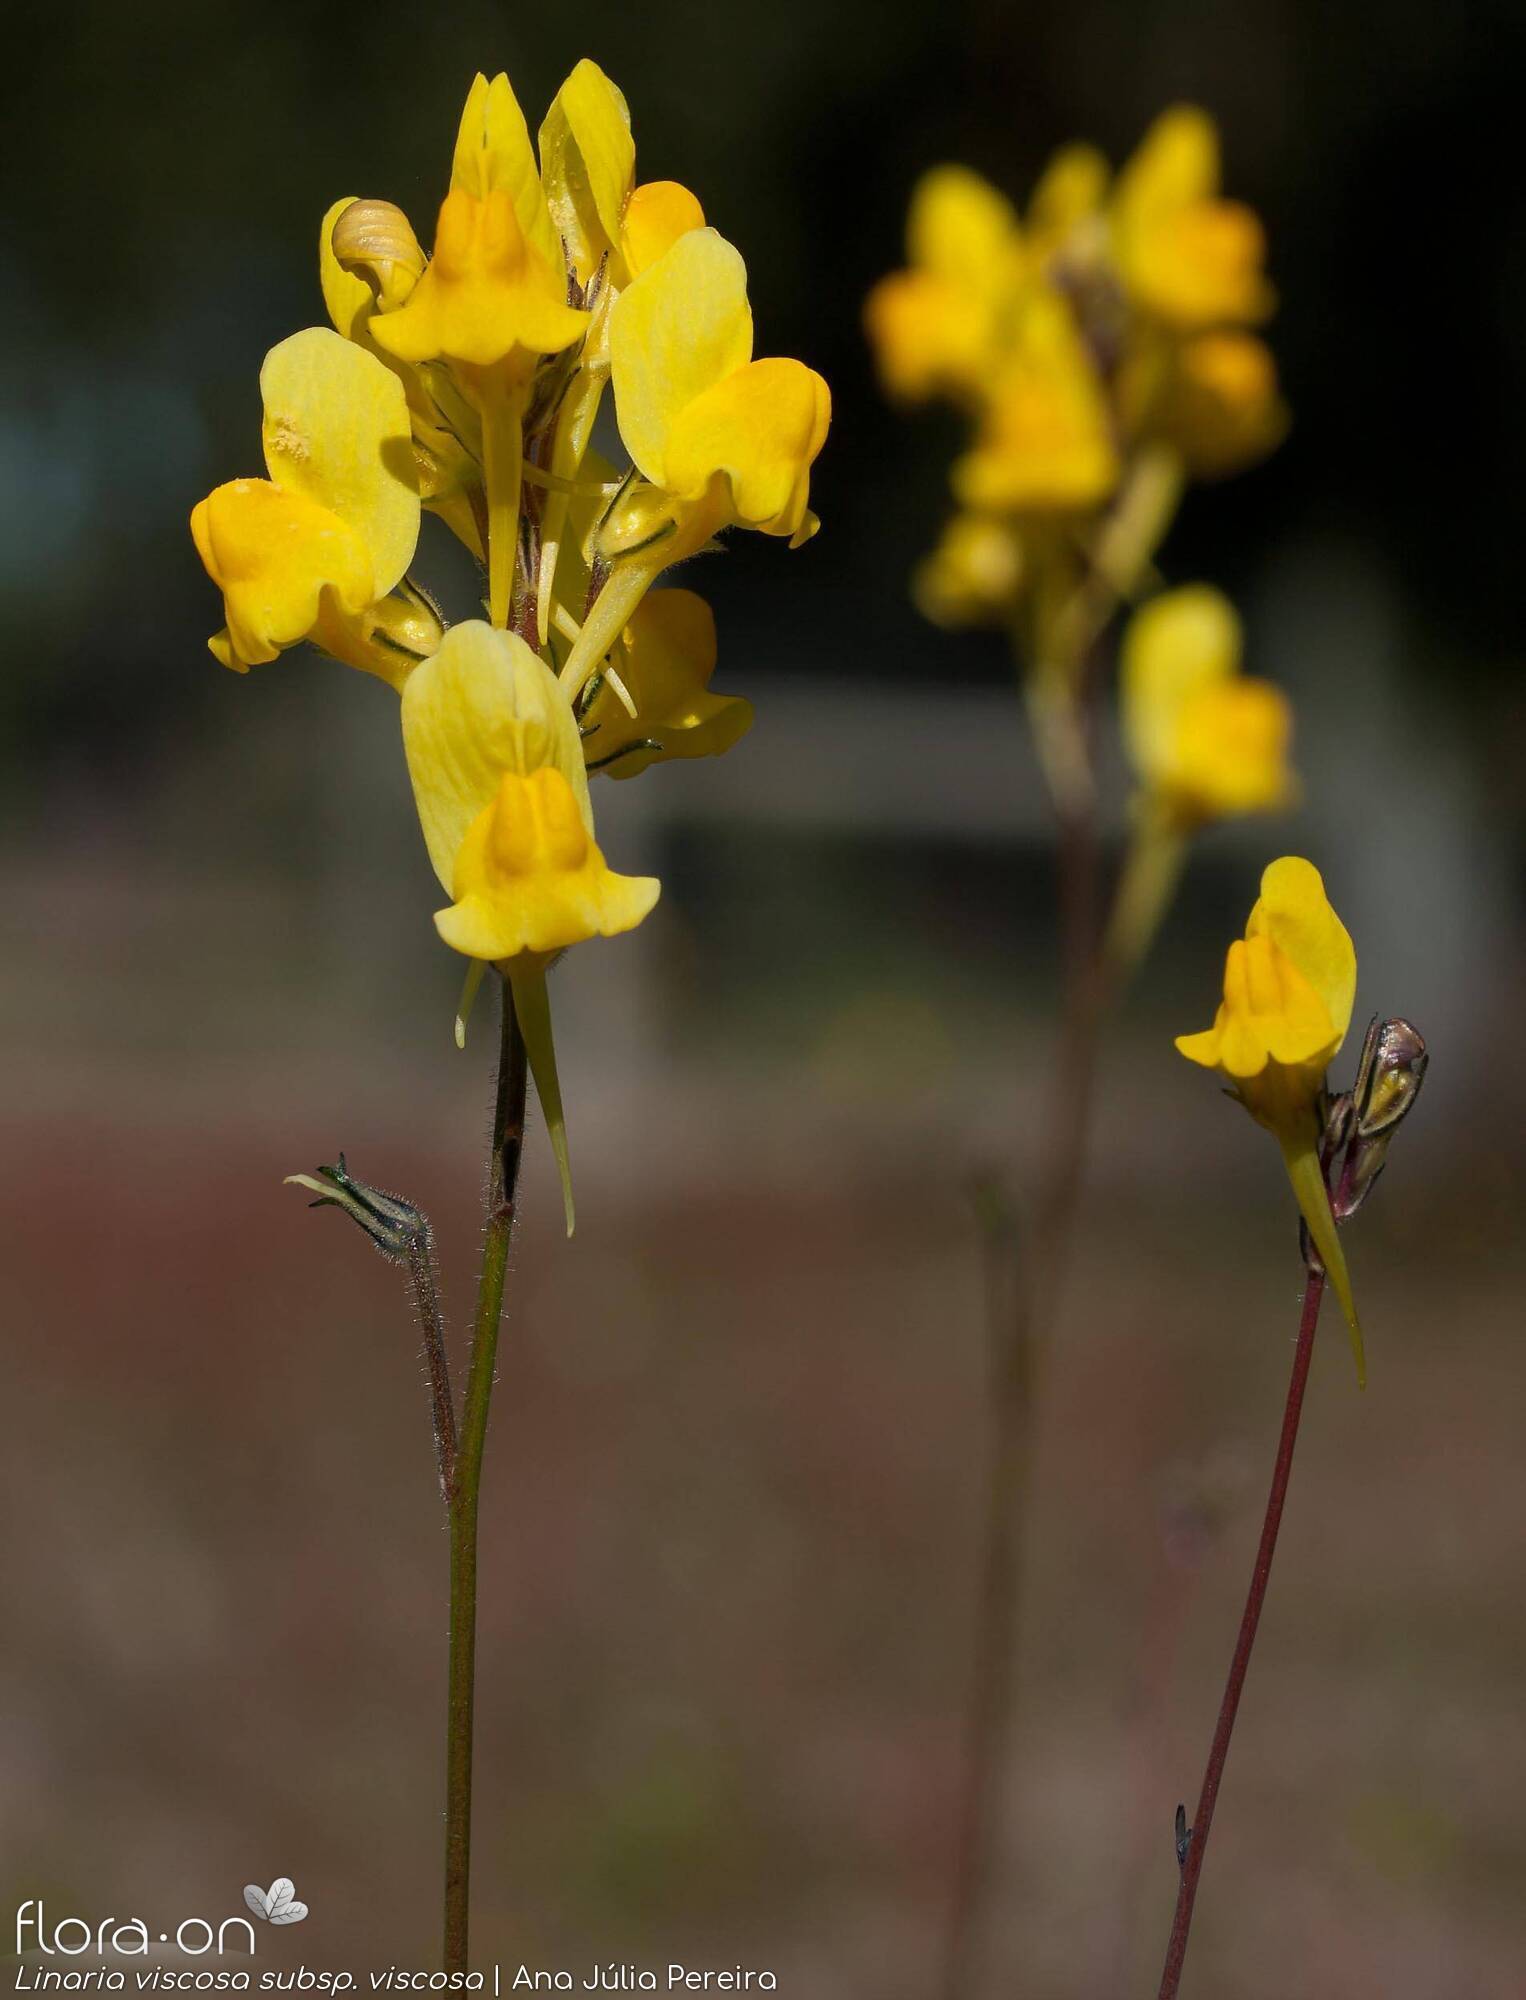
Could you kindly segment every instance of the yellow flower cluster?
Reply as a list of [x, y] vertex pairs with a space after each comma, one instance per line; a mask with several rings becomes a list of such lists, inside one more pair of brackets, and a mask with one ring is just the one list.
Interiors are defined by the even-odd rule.
[[1286, 423], [1270, 352], [1253, 330], [1273, 311], [1261, 225], [1251, 209], [1221, 196], [1218, 134], [1205, 112], [1183, 105], [1163, 114], [1116, 178], [1094, 148], [1063, 148], [1045, 171], [1024, 214], [968, 168], [947, 165], [929, 172], [915, 190], [908, 225], [908, 267], [881, 280], [866, 302], [866, 321], [887, 392], [904, 400], [946, 397], [972, 421], [971, 446], [952, 468], [958, 512], [919, 580], [918, 595], [928, 614], [948, 623], [1006, 620], [1035, 565], [1023, 559], [1056, 533], [1082, 534], [1145, 478], [1164, 494], [1184, 475], [1213, 478], [1251, 463], [1278, 442]]
[[[1095, 796], [1092, 652], [1115, 612], [1156, 586], [1152, 563], [1189, 478], [1229, 473], [1272, 448], [1286, 425], [1271, 354], [1255, 330], [1273, 310], [1259, 219], [1222, 195], [1218, 132], [1204, 111], [1181, 105], [1162, 114], [1118, 174], [1088, 145], [1065, 147], [1045, 169], [1024, 213], [968, 168], [944, 165], [926, 174], [912, 196], [905, 266], [873, 288], [865, 316], [886, 391], [903, 401], [943, 397], [967, 417], [970, 436], [950, 475], [957, 509], [913, 581], [917, 604], [934, 623], [1005, 626], [1017, 652], [1040, 761], [1062, 824], [1090, 812]], [[1136, 612], [1123, 639], [1120, 690], [1124, 741], [1137, 779], [1132, 838], [1109, 928], [1108, 955], [1116, 974], [1137, 964], [1174, 890], [1187, 836], [1218, 819], [1277, 808], [1292, 800], [1290, 706], [1274, 686], [1240, 674], [1241, 630], [1233, 607], [1207, 585], [1162, 593]]]
[[[665, 570], [734, 525], [801, 543], [816, 531], [808, 484], [831, 414], [825, 381], [795, 359], [755, 359], [744, 262], [682, 185], [637, 181], [628, 107], [615, 85], [587, 59], [566, 78], [539, 131], [538, 155], [507, 77], [476, 77], [461, 120], [449, 181], [427, 258], [405, 214], [386, 200], [343, 198], [323, 216], [319, 246], [321, 288], [333, 327], [302, 330], [271, 350], [261, 374], [266, 479], [234, 479], [196, 505], [190, 527], [204, 566], [223, 594], [226, 625], [209, 643], [222, 663], [241, 672], [306, 639], [400, 692], [403, 740], [424, 837], [450, 904], [435, 917], [442, 938], [470, 959], [506, 972], [566, 1181], [565, 1152], [544, 984], [546, 965], [571, 943], [632, 929], [656, 902], [658, 883], [611, 873], [595, 840], [588, 774], [630, 777], [661, 759], [722, 753], [749, 728], [749, 704], [708, 691], [717, 648], [709, 608], [689, 590], [651, 588]], [[451, 625], [411, 576], [423, 510], [437, 515], [485, 567], [487, 616]], [[589, 449], [606, 388], [630, 466], [620, 472]]]

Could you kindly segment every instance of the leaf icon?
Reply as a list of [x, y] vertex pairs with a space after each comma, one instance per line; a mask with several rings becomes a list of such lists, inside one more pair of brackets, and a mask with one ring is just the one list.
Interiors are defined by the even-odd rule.
[[294, 1884], [290, 1878], [278, 1877], [272, 1884], [268, 1892], [261, 1890], [257, 1884], [245, 1885], [244, 1900], [253, 1913], [275, 1925], [287, 1925], [303, 1921], [309, 1913], [307, 1904], [295, 1899]]

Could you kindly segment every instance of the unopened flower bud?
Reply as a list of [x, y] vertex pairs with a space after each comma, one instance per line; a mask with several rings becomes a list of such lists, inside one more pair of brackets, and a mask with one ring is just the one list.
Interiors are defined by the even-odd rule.
[[1369, 1139], [1392, 1131], [1409, 1111], [1419, 1092], [1429, 1061], [1425, 1041], [1411, 1023], [1401, 1018], [1373, 1023], [1366, 1040], [1353, 1097], [1358, 1135]]
[[358, 1224], [382, 1253], [393, 1261], [404, 1261], [423, 1250], [427, 1254], [430, 1227], [422, 1212], [407, 1200], [357, 1181], [349, 1173], [343, 1153], [335, 1166], [320, 1166], [314, 1176], [300, 1174], [286, 1177], [286, 1182], [312, 1190], [319, 1198], [309, 1206], [339, 1206]]
[[360, 276], [374, 289], [381, 311], [395, 310], [407, 300], [424, 269], [426, 260], [406, 215], [397, 205], [382, 200], [365, 198], [352, 202], [335, 221], [331, 239], [334, 255], [341, 267]]
[[611, 562], [636, 554], [673, 529], [674, 521], [672, 497], [638, 476], [626, 481], [599, 523], [594, 538], [596, 555]]
[[1410, 1022], [1399, 1018], [1371, 1023], [1351, 1098], [1351, 1135], [1333, 1197], [1339, 1221], [1355, 1214], [1382, 1173], [1391, 1140], [1416, 1100], [1428, 1066], [1428, 1052], [1422, 1037]]

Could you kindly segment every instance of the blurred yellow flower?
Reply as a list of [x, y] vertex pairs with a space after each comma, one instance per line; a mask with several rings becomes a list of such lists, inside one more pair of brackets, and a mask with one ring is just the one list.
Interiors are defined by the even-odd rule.
[[1223, 331], [1197, 335], [1185, 340], [1146, 340], [1137, 344], [1121, 367], [1117, 390], [1121, 421], [1130, 435], [1166, 443], [1176, 450], [1193, 477], [1214, 480], [1246, 468], [1273, 450], [1287, 431], [1288, 414], [1279, 394], [1275, 362], [1264, 342], [1247, 332]]
[[922, 177], [913, 194], [907, 225], [908, 268], [881, 279], [866, 300], [865, 319], [885, 387], [893, 396], [915, 401], [940, 393], [979, 402], [1002, 358], [1004, 327], [1028, 272], [1017, 213], [1007, 199], [970, 169], [951, 165], [933, 169]]
[[1221, 1073], [1250, 1114], [1277, 1137], [1298, 1204], [1348, 1322], [1360, 1380], [1365, 1378], [1361, 1333], [1320, 1160], [1326, 1069], [1345, 1039], [1353, 1010], [1357, 967], [1352, 940], [1327, 900], [1319, 872], [1305, 859], [1284, 856], [1267, 867], [1243, 937], [1230, 946], [1225, 965], [1224, 996], [1211, 1029], [1175, 1038], [1177, 1049], [1192, 1062]]
[[948, 522], [934, 552], [919, 565], [913, 580], [913, 597], [919, 609], [932, 623], [954, 626], [1004, 622], [1017, 599], [1023, 574], [1023, 548], [1014, 522], [1001, 515], [959, 513]]
[[[1248, 207], [1221, 198], [1218, 132], [1206, 112], [1180, 105], [1158, 119], [1116, 179], [1094, 146], [1066, 145], [1048, 163], [1023, 213], [969, 168], [942, 165], [921, 177], [909, 206], [906, 267], [883, 278], [865, 300], [865, 327], [886, 393], [905, 401], [944, 395], [967, 413], [974, 435], [951, 471], [955, 498], [967, 513], [1016, 523], [1004, 546], [994, 527], [957, 528], [915, 574], [914, 596], [928, 618], [947, 624], [1017, 621], [1031, 668], [1068, 656], [1112, 603], [1135, 593], [1176, 508], [1183, 477], [1219, 478], [1272, 450], [1288, 425], [1270, 352], [1247, 328], [1272, 311], [1260, 222]], [[1063, 736], [1077, 675], [1071, 660], [1040, 707]], [[1233, 697], [1247, 716], [1255, 698]]]
[[971, 451], [953, 467], [953, 490], [963, 505], [976, 510], [1047, 513], [1091, 510], [1107, 499], [1117, 485], [1121, 469], [1104, 387], [1064, 298], [1042, 287], [1029, 293], [1017, 314], [1004, 366]]
[[309, 637], [337, 657], [398, 684], [438, 639], [438, 623], [421, 599], [390, 597], [413, 559], [420, 511], [406, 402], [401, 384], [378, 360], [325, 328], [295, 333], [269, 352], [261, 372], [264, 452], [269, 479], [238, 479], [217, 488], [192, 511], [191, 533], [208, 574], [223, 592], [226, 627], [208, 642], [224, 665], [242, 671]]
[[1118, 177], [1113, 200], [1112, 225], [1117, 261], [1126, 287], [1145, 311], [1181, 331], [1259, 322], [1273, 311], [1274, 295], [1264, 275], [1265, 239], [1260, 220], [1249, 207], [1222, 199], [1218, 133], [1212, 119], [1197, 107], [1182, 105], [1161, 114]]
[[1159, 594], [1134, 614], [1123, 635], [1120, 669], [1120, 701], [1125, 744], [1151, 809], [1184, 832], [1218, 818], [1272, 810], [1290, 803], [1296, 789], [1287, 761], [1293, 719], [1287, 697], [1269, 682], [1239, 674], [1242, 640], [1240, 621], [1228, 599], [1208, 585], [1189, 585]]

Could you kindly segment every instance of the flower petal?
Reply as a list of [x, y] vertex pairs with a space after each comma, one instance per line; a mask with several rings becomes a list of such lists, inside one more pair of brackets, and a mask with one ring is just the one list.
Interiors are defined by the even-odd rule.
[[361, 277], [341, 266], [333, 250], [332, 238], [335, 222], [359, 197], [347, 196], [332, 204], [325, 214], [320, 225], [319, 260], [321, 289], [333, 327], [347, 340], [360, 341], [376, 302], [371, 289]]
[[273, 483], [327, 511], [351, 528], [370, 552], [373, 596], [385, 596], [405, 574], [416, 548], [420, 507], [406, 396], [400, 380], [374, 356], [330, 329], [312, 328], [291, 336], [269, 352], [261, 372], [264, 453]]
[[620, 243], [622, 216], [634, 180], [635, 152], [627, 103], [622, 93], [595, 63], [585, 57], [576, 65], [559, 90], [539, 131], [542, 177], [551, 216], [580, 282], [587, 283], [605, 253]]
[[1318, 995], [1332, 1023], [1335, 1039], [1329, 1053], [1334, 1055], [1349, 1028], [1356, 987], [1356, 956], [1351, 938], [1328, 901], [1319, 872], [1306, 859], [1285, 856], [1271, 863], [1263, 873], [1260, 896], [1247, 922], [1247, 939], [1264, 936], [1274, 943]]
[[553, 767], [565, 777], [590, 834], [593, 823], [577, 723], [554, 674], [522, 639], [478, 620], [459, 623], [446, 632], [437, 652], [409, 674], [401, 702], [404, 745], [420, 821], [432, 863], [443, 886], [453, 894], [457, 859], [468, 830], [498, 794], [503, 775]]
[[925, 172], [914, 190], [907, 221], [907, 248], [909, 263], [982, 297], [1015, 276], [1015, 261], [1020, 255], [1020, 231], [1017, 213], [1008, 199], [973, 170], [959, 165], [943, 165]]
[[490, 193], [503, 192], [511, 198], [522, 234], [549, 268], [559, 268], [563, 257], [556, 227], [551, 218], [523, 113], [506, 74], [500, 73], [490, 80], [480, 73], [475, 77], [461, 118], [453, 160], [451, 188], [483, 201]]
[[1159, 594], [1133, 614], [1123, 636], [1120, 661], [1121, 720], [1126, 746], [1137, 771], [1149, 785], [1164, 782], [1170, 774], [1179, 721], [1185, 704], [1205, 684], [1228, 677], [1237, 671], [1243, 642], [1240, 621], [1228, 598], [1208, 585], [1188, 585]]
[[693, 591], [672, 588], [656, 590], [646, 597], [629, 622], [615, 664], [638, 712], [633, 719], [606, 683], [583, 715], [585, 753], [591, 765], [616, 778], [632, 778], [657, 760], [724, 754], [749, 730], [753, 717], [752, 704], [741, 698], [715, 695], [707, 688], [717, 656], [715, 621], [709, 605]]
[[752, 356], [752, 317], [747, 301], [745, 265], [738, 251], [711, 227], [687, 232], [620, 294], [611, 312], [610, 353], [618, 423], [625, 446], [640, 471], [657, 486], [666, 486], [668, 440], [673, 424], [688, 405], [746, 365]]
[[375, 596], [370, 556], [356, 532], [336, 515], [304, 496], [259, 479], [240, 479], [218, 487], [192, 511], [191, 533], [207, 572], [223, 593], [227, 629], [210, 642], [214, 655], [238, 672], [276, 657], [280, 650], [306, 638], [318, 620], [324, 590], [332, 588], [346, 612], [359, 613]]
[[468, 956], [500, 962], [525, 954], [548, 955], [596, 936], [610, 936], [636, 927], [656, 903], [661, 885], [653, 878], [624, 877], [609, 870], [564, 775], [552, 767], [541, 767], [526, 774], [504, 771], [491, 800], [469, 827], [456, 860], [452, 883], [453, 905], [435, 916], [443, 941]]
[[629, 277], [634, 278], [658, 260], [681, 236], [706, 226], [701, 203], [688, 188], [674, 181], [647, 182], [633, 189], [627, 204], [618, 240]]
[[666, 445], [667, 488], [684, 499], [698, 499], [719, 473], [728, 478], [734, 515], [739, 522], [767, 533], [795, 536], [806, 522], [810, 467], [824, 443], [830, 420], [830, 393], [822, 377], [796, 360], [775, 358], [748, 363], [689, 404], [673, 421]]

